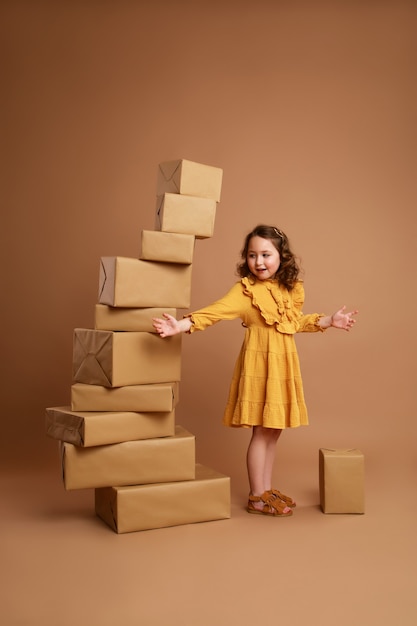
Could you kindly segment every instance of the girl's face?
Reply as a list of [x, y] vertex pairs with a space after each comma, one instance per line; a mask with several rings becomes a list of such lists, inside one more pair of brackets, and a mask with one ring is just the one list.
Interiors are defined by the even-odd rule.
[[247, 262], [250, 272], [259, 280], [266, 280], [274, 277], [280, 265], [280, 256], [278, 251], [271, 240], [262, 238], [258, 236], [254, 236], [249, 241], [247, 257]]

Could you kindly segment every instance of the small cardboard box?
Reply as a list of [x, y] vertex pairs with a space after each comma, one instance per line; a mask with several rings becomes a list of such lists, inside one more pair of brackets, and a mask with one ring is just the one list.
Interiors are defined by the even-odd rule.
[[155, 333], [137, 332], [124, 332], [76, 328], [73, 334], [73, 382], [83, 383], [111, 387], [179, 381], [181, 376], [181, 335], [175, 335], [164, 339]]
[[69, 443], [60, 442], [61, 449], [62, 469], [64, 485], [66, 490], [144, 484], [188, 480], [193, 480], [195, 476], [195, 437], [181, 426], [176, 426], [176, 431], [174, 437], [169, 437], [132, 441], [88, 448], [75, 446]]
[[216, 202], [209, 199], [167, 193], [157, 198], [156, 209], [156, 219], [155, 226], [157, 230], [170, 233], [184, 233], [193, 235], [198, 239], [209, 238], [213, 236], [216, 211]]
[[178, 382], [143, 385], [135, 385], [113, 388], [109, 388], [102, 386], [76, 383], [71, 386], [71, 411], [80, 411], [111, 412], [115, 411], [128, 412], [169, 412], [173, 410], [179, 401], [179, 386]]
[[175, 434], [175, 411], [167, 412], [149, 412], [145, 413], [129, 412], [73, 412], [69, 406], [53, 407], [46, 409], [46, 434], [53, 438], [79, 446], [88, 447], [118, 443], [126, 441], [172, 436]]
[[157, 195], [161, 195], [165, 193], [172, 193], [188, 195], [213, 199], [217, 202], [220, 201], [223, 171], [221, 168], [206, 165], [187, 160], [177, 160], [159, 163], [157, 179]]
[[327, 449], [321, 448], [319, 452], [319, 475], [320, 505], [324, 513], [344, 513], [363, 514], [365, 510], [364, 485], [364, 456], [361, 451], [356, 449], [344, 450]]
[[110, 487], [95, 490], [95, 513], [117, 533], [125, 533], [195, 523], [205, 522], [230, 518], [230, 478], [197, 463], [195, 471], [195, 480], [188, 481], [125, 487]]
[[135, 332], [147, 332], [156, 333], [153, 324], [153, 318], [161, 318], [165, 312], [174, 317], [177, 317], [177, 309], [168, 307], [162, 308], [132, 308], [112, 307], [107, 305], [95, 304], [95, 329], [100, 330], [126, 331]]
[[123, 257], [102, 257], [100, 263], [99, 286], [99, 303], [117, 307], [129, 307], [138, 308], [157, 307], [190, 308], [192, 265], [155, 262]]
[[192, 264], [193, 258], [195, 243], [195, 236], [191, 234], [175, 233], [147, 230], [143, 230], [141, 234], [141, 248], [140, 259], [149, 261], [185, 264]]

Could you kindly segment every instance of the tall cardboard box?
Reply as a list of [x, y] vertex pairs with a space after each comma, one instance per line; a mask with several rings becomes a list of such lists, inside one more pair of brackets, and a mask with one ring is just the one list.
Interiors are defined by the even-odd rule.
[[333, 513], [338, 514], [350, 513], [355, 514], [363, 514], [365, 510], [364, 477], [364, 455], [360, 450], [354, 449], [344, 450], [319, 448], [319, 478], [320, 504], [323, 512], [329, 514]]

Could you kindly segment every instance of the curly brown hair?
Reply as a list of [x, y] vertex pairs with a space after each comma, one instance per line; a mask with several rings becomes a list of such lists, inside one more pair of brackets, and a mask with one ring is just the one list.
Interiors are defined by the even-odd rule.
[[250, 239], [256, 236], [270, 240], [278, 251], [280, 256], [280, 265], [276, 275], [277, 282], [282, 285], [290, 291], [293, 289], [300, 273], [300, 269], [295, 256], [291, 250], [288, 238], [283, 231], [273, 226], [263, 225], [258, 225], [246, 236], [241, 254], [241, 261], [237, 266], [237, 272], [240, 277], [249, 277], [251, 274], [247, 262], [247, 257]]

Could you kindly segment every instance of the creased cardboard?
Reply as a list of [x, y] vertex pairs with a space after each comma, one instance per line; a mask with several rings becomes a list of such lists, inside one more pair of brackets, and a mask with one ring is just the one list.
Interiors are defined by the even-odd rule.
[[195, 523], [205, 522], [230, 518], [230, 478], [202, 465], [196, 464], [194, 481], [173, 482], [161, 484], [95, 489], [95, 513], [117, 533], [125, 533]]
[[118, 443], [126, 441], [171, 436], [175, 435], [175, 411], [167, 412], [75, 412], [68, 406], [46, 408], [46, 434], [53, 438], [79, 446], [88, 447]]
[[177, 309], [168, 307], [160, 308], [133, 308], [113, 307], [101, 304], [95, 304], [95, 328], [99, 330], [127, 331], [132, 332], [147, 332], [156, 333], [152, 321], [154, 317], [161, 318], [165, 312], [174, 317], [177, 317]]
[[365, 510], [364, 481], [364, 456], [362, 452], [356, 449], [344, 450], [319, 448], [319, 478], [320, 500], [321, 507], [324, 513], [345, 513], [362, 514]]
[[99, 303], [117, 307], [133, 307], [138, 308], [157, 307], [190, 308], [192, 265], [156, 262], [124, 257], [102, 257], [100, 261], [99, 284], [99, 292], [98, 299]]
[[157, 198], [156, 207], [156, 220], [155, 225], [156, 229], [164, 232], [175, 233], [183, 233], [193, 235], [198, 239], [209, 238], [213, 236], [216, 213], [216, 202], [210, 199], [167, 193]]
[[149, 261], [185, 264], [192, 264], [193, 258], [195, 243], [195, 237], [191, 234], [163, 232], [159, 231], [143, 230], [141, 234], [141, 248], [140, 259]]
[[206, 165], [183, 159], [179, 160], [170, 161], [159, 164], [157, 179], [157, 195], [161, 195], [164, 193], [171, 193], [182, 194], [201, 197], [210, 198], [216, 201], [220, 201], [223, 172], [221, 168]]
[[71, 411], [88, 411], [105, 412], [109, 411], [158, 412], [169, 412], [173, 410], [179, 401], [179, 386], [178, 382], [143, 385], [135, 385], [113, 388], [109, 388], [102, 386], [76, 383], [71, 386]]
[[155, 333], [135, 332], [123, 332], [75, 328], [73, 335], [73, 382], [100, 385], [108, 387], [179, 381], [181, 376], [181, 335], [176, 335], [163, 339]]
[[195, 476], [195, 437], [181, 426], [176, 426], [175, 435], [170, 437], [147, 439], [86, 448], [60, 441], [61, 451], [63, 481], [66, 490], [101, 487], [146, 484], [187, 480], [193, 480]]

